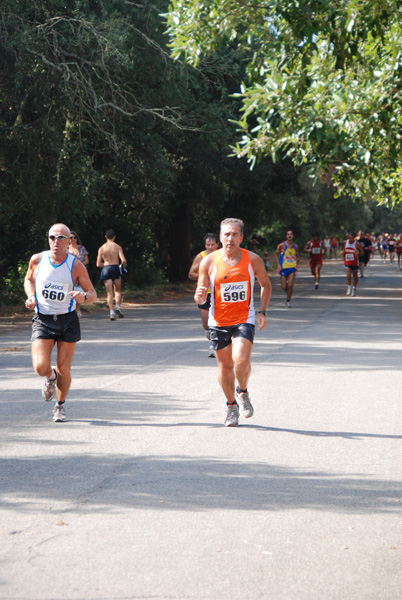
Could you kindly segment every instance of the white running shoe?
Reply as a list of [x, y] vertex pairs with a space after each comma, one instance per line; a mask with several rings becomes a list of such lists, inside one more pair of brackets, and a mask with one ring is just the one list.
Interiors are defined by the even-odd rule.
[[289, 302], [287, 299], [286, 304], [287, 308], [291, 308], [290, 300]]
[[227, 412], [226, 416], [225, 425], [227, 427], [233, 427], [238, 426], [239, 412], [239, 407], [237, 403], [236, 403], [232, 405], [227, 405]]
[[354, 286], [352, 289], [351, 295], [352, 297], [356, 296], [356, 289]]
[[352, 290], [352, 286], [348, 286], [346, 293], [346, 295], [351, 295]]
[[110, 314], [110, 320], [114, 321], [116, 319], [116, 315], [114, 311], [111, 311]]
[[211, 358], [215, 358], [215, 354], [213, 345], [212, 342], [209, 348], [209, 350], [208, 357]]
[[65, 412], [64, 403], [62, 404], [56, 403], [53, 409], [53, 422], [64, 422], [66, 421], [66, 417]]
[[57, 374], [54, 368], [53, 367], [53, 371], [56, 376], [54, 380], [50, 380], [46, 377], [42, 388], [42, 395], [43, 399], [47, 402], [51, 401], [54, 397], [57, 381]]
[[254, 411], [253, 407], [250, 401], [249, 392], [241, 392], [238, 386], [235, 393], [236, 400], [239, 405], [240, 411], [243, 417], [249, 418], [253, 415]]

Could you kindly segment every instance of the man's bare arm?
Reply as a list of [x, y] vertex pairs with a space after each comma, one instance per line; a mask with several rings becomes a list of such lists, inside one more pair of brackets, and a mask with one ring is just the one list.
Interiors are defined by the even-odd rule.
[[213, 254], [210, 254], [202, 259], [200, 265], [197, 286], [196, 291], [194, 295], [194, 299], [197, 304], [203, 304], [206, 302], [209, 285], [210, 284], [209, 277], [209, 271], [211, 263], [213, 260]]
[[121, 246], [118, 246], [119, 250], [119, 257], [121, 265], [125, 268], [127, 265], [127, 261], [124, 254], [123, 250]]
[[[93, 303], [97, 298], [97, 294], [89, 278], [88, 272], [86, 268], [80, 261], [76, 260], [74, 263], [72, 272], [73, 280], [78, 282], [83, 291], [83, 292], [77, 290], [68, 293], [80, 304], [84, 302], [89, 303]], [[86, 301], [85, 299], [85, 294], [89, 295]]]
[[[254, 269], [255, 274], [261, 287], [260, 304], [260, 311], [266, 311], [268, 307], [272, 291], [272, 286], [263, 262], [259, 256], [255, 254], [254, 255], [250, 254], [250, 258]], [[257, 316], [256, 318], [258, 331], [266, 328], [267, 321], [264, 314], [257, 312]]]
[[98, 268], [102, 268], [103, 266], [104, 261], [102, 253], [102, 247], [100, 247], [98, 251], [98, 253], [96, 261], [96, 265]]
[[281, 269], [281, 266], [279, 262], [279, 258], [280, 254], [282, 254], [284, 247], [283, 243], [280, 243], [277, 247], [276, 251], [275, 252], [275, 259], [277, 263], [278, 273]]
[[203, 257], [202, 256], [200, 252], [196, 257], [195, 257], [191, 266], [188, 274], [188, 278], [194, 281], [198, 281], [199, 270], [200, 264]]
[[27, 271], [24, 281], [24, 289], [27, 296], [27, 300], [25, 302], [26, 309], [33, 310], [36, 304], [35, 289], [35, 278], [40, 258], [40, 254], [36, 254], [31, 257]]

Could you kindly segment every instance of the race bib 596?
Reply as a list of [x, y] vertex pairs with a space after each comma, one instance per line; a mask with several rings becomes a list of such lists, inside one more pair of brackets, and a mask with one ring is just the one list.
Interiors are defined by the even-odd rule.
[[248, 280], [243, 282], [236, 282], [223, 284], [223, 283], [220, 284], [221, 298], [223, 302], [232, 303], [245, 301], [247, 299], [248, 285]]

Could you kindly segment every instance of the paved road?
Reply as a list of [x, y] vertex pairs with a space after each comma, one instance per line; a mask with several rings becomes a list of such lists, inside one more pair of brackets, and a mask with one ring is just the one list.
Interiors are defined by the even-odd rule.
[[10, 600], [114, 600], [145, 599], [238, 600], [393, 599], [402, 597], [402, 521], [401, 298], [402, 274], [396, 267], [375, 262], [359, 282], [357, 298], [346, 297], [343, 267], [334, 261], [325, 265], [320, 289], [316, 291], [306, 269], [297, 279], [292, 309], [287, 309], [276, 277], [267, 330], [258, 333], [253, 354], [253, 372], [249, 387], [255, 410], [254, 417], [237, 428], [224, 428], [224, 399], [217, 382], [215, 360], [207, 358], [208, 345], [202, 333], [198, 310], [189, 298], [127, 309], [125, 319], [110, 323], [105, 312], [82, 319], [83, 339], [77, 346], [67, 412], [69, 423], [52, 424], [51, 406], [41, 400], [41, 380], [33, 372], [30, 361], [29, 330], [26, 326], [0, 335], [1, 518], [0, 598]]

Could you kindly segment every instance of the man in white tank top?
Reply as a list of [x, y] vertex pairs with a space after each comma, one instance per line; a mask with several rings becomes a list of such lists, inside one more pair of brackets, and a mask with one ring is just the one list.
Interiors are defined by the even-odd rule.
[[[59, 223], [52, 226], [49, 231], [49, 240], [50, 250], [33, 255], [30, 260], [23, 287], [28, 297], [25, 303], [26, 308], [36, 311], [32, 321], [32, 359], [34, 369], [38, 375], [46, 378], [42, 390], [42, 397], [47, 401], [52, 401], [57, 387], [57, 402], [53, 410], [53, 422], [66, 421], [64, 404], [71, 382], [71, 366], [76, 343], [80, 338], [80, 325], [75, 309], [77, 303], [93, 303], [97, 296], [84, 265], [72, 255], [67, 253], [70, 230], [66, 225]], [[57, 354], [56, 367], [51, 367], [51, 352], [57, 343]], [[81, 287], [82, 291], [76, 290], [77, 285]]]

